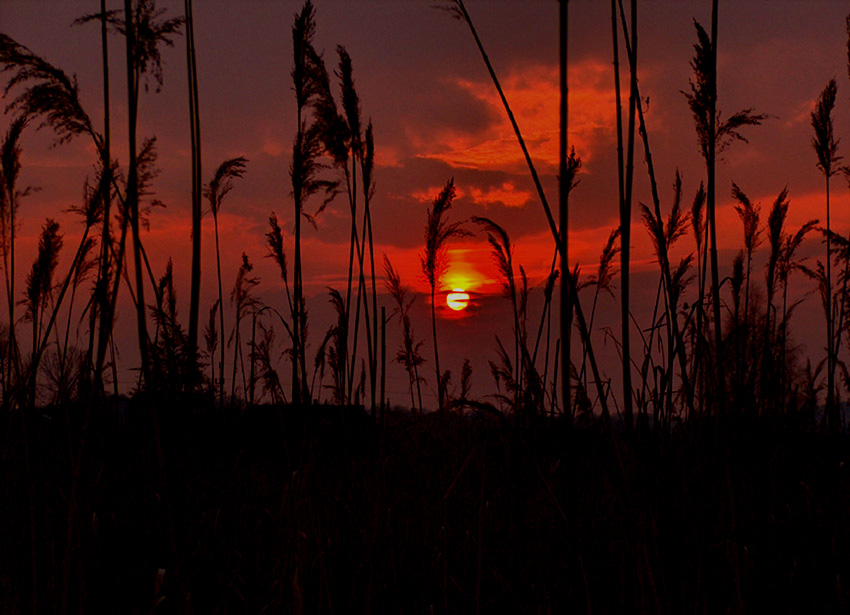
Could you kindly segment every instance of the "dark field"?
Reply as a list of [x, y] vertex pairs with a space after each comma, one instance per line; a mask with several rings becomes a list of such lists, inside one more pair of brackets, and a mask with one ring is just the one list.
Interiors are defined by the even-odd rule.
[[[77, 485], [68, 452], [69, 433], [64, 412], [28, 416], [31, 494], [27, 487], [19, 413], [8, 416], [2, 461], [0, 601], [4, 613], [34, 612], [31, 578], [36, 572], [38, 609], [44, 612], [190, 612], [392, 613], [553, 612], [607, 613], [842, 612], [849, 604], [847, 437], [818, 435], [805, 421], [740, 419], [693, 421], [664, 438], [646, 432], [628, 441], [601, 418], [570, 430], [559, 420], [538, 419], [526, 424], [496, 416], [444, 413], [413, 417], [391, 412], [379, 427], [361, 409], [340, 407], [257, 407], [240, 414], [186, 414], [185, 407], [158, 404], [164, 465], [158, 462], [151, 421], [137, 400], [118, 430], [113, 409], [95, 410], [81, 440], [83, 409], [69, 408], [74, 456], [81, 455]], [[30, 569], [31, 535], [35, 542], [38, 570]]]

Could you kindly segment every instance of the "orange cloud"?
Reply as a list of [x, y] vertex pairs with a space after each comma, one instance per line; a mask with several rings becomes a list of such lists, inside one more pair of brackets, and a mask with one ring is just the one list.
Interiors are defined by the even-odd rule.
[[[413, 135], [412, 139], [423, 157], [440, 160], [456, 167], [479, 169], [521, 168], [525, 165], [524, 158], [498, 95], [491, 82], [457, 79], [454, 84], [490, 107], [503, 120], [491, 126], [486, 136], [472, 135], [456, 129], [444, 130], [437, 134]], [[501, 83], [534, 161], [550, 166], [553, 171], [558, 165], [559, 112], [560, 96], [557, 66], [533, 65], [510, 71]], [[591, 158], [601, 133], [606, 135], [612, 131], [614, 102], [614, 93], [608, 64], [598, 60], [588, 60], [570, 68], [570, 142], [586, 162]]]
[[[532, 193], [525, 190], [518, 190], [513, 182], [503, 182], [500, 186], [483, 189], [473, 186], [466, 190], [456, 187], [456, 198], [468, 198], [474, 203], [486, 207], [499, 204], [509, 207], [523, 207], [532, 197]], [[431, 203], [444, 187], [434, 186], [423, 190], [412, 191], [411, 197], [422, 203]]]
[[500, 187], [484, 190], [474, 187], [470, 189], [470, 197], [473, 202], [486, 206], [498, 204], [502, 204], [508, 207], [521, 207], [525, 205], [532, 196], [530, 192], [516, 189], [513, 183], [509, 182], [505, 182]]

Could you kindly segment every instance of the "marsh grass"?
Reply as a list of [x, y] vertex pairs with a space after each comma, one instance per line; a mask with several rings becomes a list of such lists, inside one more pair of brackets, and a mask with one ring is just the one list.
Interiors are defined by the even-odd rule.
[[[745, 235], [721, 295], [715, 226], [717, 154], [768, 117], [746, 109], [724, 119], [716, 109], [717, 1], [713, 2], [711, 34], [698, 25], [688, 101], [707, 172], [689, 209], [678, 170], [669, 202], [662, 202], [638, 83], [637, 2], [611, 1], [617, 123], [619, 227], [610, 233], [593, 276], [567, 260], [568, 195], [576, 188], [581, 159], [567, 144], [567, 1], [561, 4], [561, 108], [560, 225], [556, 224], [516, 119], [462, 0], [452, 0], [449, 9], [469, 27], [515, 132], [552, 233], [553, 265], [540, 288], [514, 260], [512, 240], [496, 218], [473, 218], [486, 235], [511, 313], [514, 339], [495, 337], [494, 395], [476, 391], [468, 358], [455, 381], [440, 365], [436, 311], [449, 242], [469, 235], [463, 223], [448, 219], [456, 188], [450, 179], [427, 209], [421, 269], [429, 288], [437, 410], [426, 415], [421, 390], [426, 341], [416, 338], [411, 311], [416, 297], [385, 255], [384, 273], [393, 313], [379, 303], [374, 257], [375, 138], [371, 121], [363, 121], [349, 53], [339, 46], [337, 72], [330, 75], [313, 43], [317, 23], [310, 1], [294, 16], [292, 73], [298, 117], [291, 163], [291, 236], [272, 212], [265, 242], [284, 282], [284, 310], [259, 302], [252, 263], [244, 253], [230, 296], [232, 327], [225, 329], [217, 212], [248, 161], [234, 157], [220, 165], [205, 191], [215, 225], [219, 291], [203, 335], [210, 374], [206, 397], [187, 384], [202, 382], [196, 347], [198, 277], [192, 273], [188, 334], [179, 319], [174, 267], [155, 276], [140, 238], [151, 214], [156, 167], [155, 137], [134, 144], [140, 90], [163, 81], [161, 49], [186, 25], [192, 143], [193, 223], [199, 212], [200, 132], [190, 0], [185, 1], [187, 18], [170, 18], [150, 0], [125, 1], [123, 10], [82, 17], [126, 36], [129, 162], [123, 170], [110, 157], [108, 78], [104, 83], [105, 131], [100, 135], [81, 106], [77, 81], [7, 36], [0, 34], [0, 65], [13, 118], [1, 147], [0, 236], [10, 321], [0, 333], [4, 430], [0, 461], [0, 602], [16, 611], [466, 612], [785, 612], [846, 610], [850, 514], [840, 400], [850, 378], [839, 351], [849, 318], [850, 240], [831, 229], [828, 197], [826, 229], [815, 220], [788, 231], [789, 190], [780, 190], [762, 227], [760, 206], [731, 184]], [[62, 237], [57, 222], [47, 219], [23, 296], [14, 289], [16, 216], [27, 189], [18, 185], [23, 136], [37, 121], [53, 130], [59, 144], [88, 133], [96, 147], [99, 167], [74, 212], [83, 220], [82, 238], [67, 273], [57, 274]], [[312, 348], [308, 344], [302, 218], [318, 230], [318, 216], [343, 190], [348, 198], [351, 227], [346, 287], [327, 291], [335, 321]], [[629, 269], [636, 130], [640, 137], [653, 200], [639, 208], [659, 268], [656, 300], [649, 323], [638, 323], [629, 303]], [[789, 279], [796, 270], [811, 278], [822, 302], [830, 343], [825, 360], [802, 369], [790, 332], [791, 316], [806, 297], [789, 297]], [[119, 397], [112, 323], [122, 282], [135, 304], [141, 357], [140, 383], [132, 398]], [[621, 340], [609, 335], [622, 355], [624, 417], [608, 411], [621, 405], [594, 354], [597, 305], [612, 296], [619, 276]], [[812, 117], [818, 165], [828, 182], [839, 169], [832, 117], [837, 88], [833, 80], [822, 93]], [[396, 316], [402, 337], [394, 359], [407, 372], [410, 409], [390, 408], [386, 398], [387, 322]], [[825, 238], [827, 258], [810, 265], [798, 253], [815, 229]], [[629, 65], [629, 120], [624, 131], [619, 69], [621, 35]], [[32, 330], [28, 363], [18, 348], [20, 305]], [[562, 326], [551, 353], [553, 296], [560, 281]], [[90, 324], [88, 353], [75, 348], [74, 316]], [[97, 267], [93, 297], [79, 314], [74, 299]], [[116, 395], [105, 397], [101, 372], [109, 348]], [[582, 341], [582, 360], [571, 361], [569, 337], [574, 325]], [[128, 234], [134, 242], [134, 280], [123, 262]], [[229, 402], [225, 404], [225, 353], [232, 355]], [[538, 324], [530, 310], [534, 293], [544, 296]], [[288, 383], [277, 372], [287, 359], [293, 372]], [[635, 333], [641, 336], [640, 352], [628, 344]], [[764, 260], [763, 283], [752, 264]], [[587, 319], [581, 300], [593, 296]], [[193, 224], [193, 255], [201, 237]], [[835, 291], [831, 266], [840, 267]], [[818, 414], [826, 390], [827, 414]], [[154, 302], [144, 303], [149, 282]]]
[[448, 214], [456, 193], [453, 177], [446, 184], [433, 201], [427, 212], [424, 241], [424, 251], [420, 256], [421, 271], [430, 289], [432, 333], [436, 382], [438, 397], [438, 409], [443, 411], [446, 394], [444, 387], [445, 375], [440, 369], [436, 322], [436, 291], [440, 286], [447, 267], [446, 253], [448, 240], [469, 236], [469, 231], [465, 230], [461, 222], [449, 222]]

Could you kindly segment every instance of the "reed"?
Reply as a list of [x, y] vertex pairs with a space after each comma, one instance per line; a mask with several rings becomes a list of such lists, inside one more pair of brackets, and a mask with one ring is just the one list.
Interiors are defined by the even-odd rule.
[[[411, 409], [415, 412], [417, 408], [417, 399], [419, 412], [423, 411], [421, 389], [421, 385], [424, 379], [419, 375], [419, 368], [425, 361], [420, 352], [425, 341], [416, 340], [410, 314], [410, 310], [416, 299], [416, 295], [410, 296], [411, 290], [409, 286], [403, 284], [399, 274], [393, 267], [388, 257], [384, 254], [385, 285], [396, 305], [393, 315], [399, 315], [402, 332], [402, 344], [396, 354], [395, 361], [403, 366], [408, 375], [411, 404]], [[416, 390], [416, 398], [414, 398], [414, 386]]]
[[698, 41], [694, 46], [695, 54], [691, 62], [695, 77], [690, 81], [690, 92], [684, 92], [693, 116], [700, 151], [705, 162], [707, 175], [706, 192], [706, 203], [707, 247], [711, 279], [710, 289], [713, 314], [713, 320], [715, 381], [714, 404], [721, 413], [725, 411], [725, 379], [722, 355], [722, 340], [719, 266], [717, 255], [716, 209], [716, 166], [717, 154], [725, 149], [734, 141], [747, 141], [739, 130], [747, 126], [758, 126], [769, 117], [765, 114], [754, 113], [752, 108], [747, 108], [723, 119], [717, 108], [717, 41], [718, 1], [712, 0], [711, 37], [698, 22], [694, 21]]
[[[190, 141], [191, 154], [192, 212], [192, 247], [191, 288], [188, 333], [189, 351], [197, 355], [201, 273], [201, 231], [202, 209], [202, 174], [201, 153], [200, 108], [198, 97], [198, 83], [192, 0], [185, 0], [184, 5], [186, 33], [187, 60], [189, 91]], [[195, 383], [187, 381], [185, 385], [189, 391], [194, 387]], [[197, 363], [197, 356], [193, 356], [188, 359]]]
[[812, 144], [817, 156], [817, 166], [823, 173], [825, 184], [826, 220], [826, 269], [825, 274], [826, 292], [829, 299], [829, 308], [826, 315], [827, 335], [827, 414], [831, 423], [837, 423], [837, 408], [835, 396], [835, 370], [837, 354], [835, 324], [836, 315], [832, 289], [832, 237], [830, 209], [830, 179], [837, 171], [841, 157], [837, 155], [838, 141], [834, 135], [833, 111], [837, 94], [837, 85], [835, 79], [831, 79], [818, 97], [815, 110], [811, 114], [811, 123], [814, 134]]
[[438, 410], [444, 410], [445, 393], [443, 385], [445, 376], [440, 369], [436, 321], [436, 291], [440, 284], [447, 268], [446, 252], [448, 242], [452, 239], [462, 238], [470, 235], [461, 222], [449, 222], [448, 214], [456, 193], [453, 177], [446, 184], [428, 209], [424, 240], [425, 250], [420, 256], [421, 269], [430, 289], [432, 332], [438, 400]]
[[241, 367], [241, 371], [243, 382], [243, 392], [247, 398], [248, 388], [245, 379], [245, 372], [243, 360], [240, 325], [243, 319], [258, 307], [258, 300], [254, 295], [254, 289], [261, 283], [258, 277], [252, 275], [253, 267], [248, 258], [247, 254], [243, 252], [240, 265], [233, 288], [230, 294], [230, 302], [233, 307], [234, 319], [234, 325], [227, 344], [233, 346], [233, 361], [230, 399], [233, 406], [236, 402], [236, 383], [237, 369]]
[[0, 145], [0, 172], [3, 185], [0, 200], [0, 231], [1, 231], [4, 272], [9, 313], [9, 333], [7, 354], [9, 358], [9, 371], [4, 376], [6, 390], [11, 389], [13, 374], [20, 381], [21, 362], [16, 340], [15, 325], [15, 243], [17, 223], [17, 212], [20, 200], [25, 195], [18, 188], [17, 181], [21, 167], [21, 152], [20, 139], [26, 123], [26, 115], [20, 115], [11, 124]]
[[524, 343], [520, 323], [517, 288], [514, 275], [513, 260], [513, 248], [507, 232], [500, 226], [490, 219], [485, 217], [473, 217], [471, 221], [482, 227], [486, 233], [488, 242], [491, 247], [492, 258], [497, 268], [504, 296], [510, 301], [512, 310], [514, 338], [514, 360], [515, 372], [511, 377], [516, 384], [513, 405], [515, 411], [520, 411], [520, 400], [522, 396], [523, 370], [525, 362], [524, 357], [528, 350], [523, 350], [523, 359], [520, 358], [521, 352], [520, 348]]
[[[630, 260], [631, 220], [634, 168], [634, 148], [635, 116], [637, 96], [637, 79], [636, 62], [629, 62], [629, 101], [626, 160], [624, 162], [624, 144], [618, 39], [619, 35], [617, 15], [617, 0], [611, 0], [612, 42], [616, 111], [617, 149], [618, 190], [621, 241], [620, 260], [621, 283], [620, 288], [620, 323], [623, 384], [623, 405], [626, 430], [631, 430], [633, 426], [633, 406], [630, 321]], [[631, 48], [637, 49], [637, 12], [636, 1], [631, 6], [632, 28]]]
[[243, 178], [248, 160], [242, 156], [226, 160], [219, 165], [204, 191], [204, 195], [208, 201], [210, 210], [213, 216], [216, 251], [216, 267], [218, 287], [219, 326], [221, 339], [220, 346], [218, 386], [213, 388], [219, 391], [219, 401], [223, 409], [225, 402], [224, 390], [225, 382], [224, 374], [225, 358], [225, 332], [221, 267], [219, 236], [218, 215], [224, 198], [232, 189], [234, 179]]
[[[292, 325], [293, 337], [292, 402], [297, 404], [310, 403], [305, 394], [307, 387], [306, 364], [306, 309], [303, 293], [301, 233], [302, 217], [312, 218], [305, 208], [308, 198], [320, 192], [325, 192], [325, 199], [316, 212], [321, 212], [337, 193], [338, 182], [324, 179], [320, 175], [328, 166], [319, 159], [325, 151], [325, 138], [326, 128], [318, 111], [328, 96], [327, 72], [321, 57], [314, 48], [312, 42], [315, 31], [315, 13], [312, 3], [308, 0], [296, 16], [292, 29], [293, 53], [293, 67], [291, 73], [296, 99], [297, 128], [290, 167], [290, 175], [294, 208], [294, 249], [292, 289]], [[307, 122], [307, 113], [312, 108], [314, 112], [312, 124]]]

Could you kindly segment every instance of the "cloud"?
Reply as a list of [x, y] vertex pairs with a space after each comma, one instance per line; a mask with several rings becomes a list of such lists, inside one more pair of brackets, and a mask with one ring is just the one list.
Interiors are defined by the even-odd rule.
[[[449, 128], [410, 136], [421, 157], [441, 160], [456, 168], [487, 169], [522, 169], [525, 165], [524, 158], [498, 94], [491, 82], [457, 78], [451, 84], [484, 105], [498, 120], [490, 123], [486, 131]], [[503, 88], [533, 159], [553, 171], [558, 166], [559, 112], [558, 66], [535, 64], [512, 69], [502, 80]], [[608, 63], [588, 58], [570, 69], [570, 141], [585, 161], [589, 161], [598, 147], [598, 141], [609, 136], [612, 130], [611, 111], [614, 107], [614, 95]]]
[[485, 190], [475, 187], [470, 188], [470, 197], [474, 203], [486, 206], [493, 205], [503, 205], [507, 207], [523, 207], [532, 197], [531, 191], [517, 190], [512, 182], [504, 182], [501, 186]]

